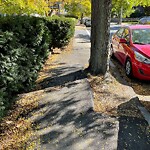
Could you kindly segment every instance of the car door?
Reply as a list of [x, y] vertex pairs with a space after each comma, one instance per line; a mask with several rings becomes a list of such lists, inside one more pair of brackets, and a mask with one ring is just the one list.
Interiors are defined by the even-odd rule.
[[121, 54], [120, 47], [120, 40], [122, 37], [122, 33], [123, 35], [124, 28], [120, 28], [114, 35], [112, 38], [112, 42], [113, 50], [115, 56], [120, 62], [121, 60], [121, 55], [120, 52]]
[[128, 28], [124, 28], [124, 30], [122, 34], [122, 37], [121, 38], [126, 40], [128, 42], [124, 43], [119, 43], [119, 48], [120, 54], [119, 52], [120, 58], [120, 60], [122, 64], [125, 64], [126, 58], [130, 50], [130, 30]]

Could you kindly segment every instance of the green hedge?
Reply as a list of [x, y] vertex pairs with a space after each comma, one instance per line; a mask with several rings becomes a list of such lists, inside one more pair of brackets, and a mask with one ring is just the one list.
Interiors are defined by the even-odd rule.
[[75, 26], [75, 22], [76, 22], [75, 20], [70, 18], [60, 17], [54, 16], [56, 17], [48, 17], [46, 18], [47, 22], [47, 25], [52, 34], [52, 47], [55, 48], [60, 48], [66, 46], [69, 42], [71, 38], [74, 34]]
[[34, 17], [20, 16], [13, 17], [7, 16], [8, 17], [4, 17], [0, 18], [0, 74], [0, 116], [4, 116], [3, 115], [4, 110], [8, 107], [12, 100], [12, 96], [23, 91], [27, 91], [33, 88], [38, 75], [38, 72], [41, 68], [49, 53], [49, 48], [51, 44], [51, 34], [46, 25], [44, 20], [39, 18]]
[[14, 95], [17, 95], [17, 93], [26, 92], [30, 90], [35, 86], [35, 82], [38, 76], [38, 73], [46, 59], [52, 49], [53, 48], [57, 47], [59, 48], [67, 45], [70, 39], [74, 33], [75, 21], [71, 19], [55, 17], [49, 18], [39, 18], [27, 16], [8, 16], [6, 17], [0, 17], [0, 76], [0, 119], [4, 114], [5, 110], [9, 107], [12, 101]]

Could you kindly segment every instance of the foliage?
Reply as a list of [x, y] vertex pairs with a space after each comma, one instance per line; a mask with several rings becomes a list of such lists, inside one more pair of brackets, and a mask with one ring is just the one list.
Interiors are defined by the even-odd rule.
[[119, 16], [121, 8], [123, 9], [123, 17], [125, 17], [131, 14], [131, 13], [135, 10], [131, 8], [134, 6], [134, 0], [130, 0], [132, 1], [130, 2], [127, 0], [112, 0], [112, 12], [118, 16]]
[[4, 110], [4, 105], [6, 108], [11, 101], [11, 98], [13, 94], [18, 93], [22, 91], [27, 91], [33, 87], [38, 75], [38, 71], [41, 69], [42, 65], [47, 57], [49, 52], [48, 48], [50, 47], [51, 35], [43, 20], [43, 19], [38, 18], [34, 17], [20, 16], [21, 17], [17, 16], [13, 17], [1, 17], [0, 22], [0, 65], [1, 63], [0, 70], [0, 89], [1, 97], [0, 108]]
[[66, 46], [69, 42], [71, 38], [74, 34], [75, 26], [75, 19], [68, 18], [55, 16], [53, 17], [47, 17], [48, 23], [47, 21], [47, 25], [53, 36], [52, 37], [52, 47], [55, 48], [60, 48]]
[[74, 0], [70, 0], [69, 2], [65, 4], [65, 9], [67, 10], [68, 14], [70, 14], [80, 17], [83, 15], [86, 16], [90, 16], [91, 14], [91, 0], [83, 0], [85, 1], [78, 0], [72, 1]]
[[130, 14], [134, 12], [134, 11], [133, 7], [136, 6], [140, 5], [143, 6], [150, 6], [150, 1], [148, 0], [142, 0], [144, 1], [138, 0], [112, 0], [112, 14], [116, 14], [118, 17], [119, 15], [122, 7], [123, 11], [123, 17], [129, 16]]
[[53, 47], [57, 47], [59, 48], [63, 46], [68, 45], [67, 44], [74, 33], [74, 29], [75, 23], [74, 19], [67, 18], [63, 17], [55, 17], [43, 18], [28, 16], [8, 16], [6, 17], [0, 17], [0, 65], [1, 63], [0, 70], [0, 113], [0, 117], [3, 116], [3, 112], [9, 105], [12, 101], [12, 95], [19, 93], [23, 91], [27, 91], [33, 88], [38, 75], [38, 72], [47, 58], [49, 51]]
[[145, 15], [148, 16], [150, 16], [150, 6], [144, 6]]
[[4, 14], [37, 14], [44, 15], [48, 14], [49, 9], [48, 6], [48, 5], [45, 0], [0, 0], [0, 12]]

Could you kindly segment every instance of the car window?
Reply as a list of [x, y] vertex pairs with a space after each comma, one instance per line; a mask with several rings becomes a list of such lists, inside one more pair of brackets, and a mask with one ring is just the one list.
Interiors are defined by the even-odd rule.
[[130, 34], [129, 29], [125, 28], [122, 35], [122, 38], [126, 39], [127, 43], [128, 42], [130, 41], [129, 37], [130, 39]]
[[132, 40], [134, 44], [150, 44], [150, 28], [146, 28], [148, 29], [133, 29], [132, 34]]
[[121, 38], [124, 30], [124, 28], [120, 28], [116, 34], [119, 38]]
[[85, 21], [90, 22], [92, 21], [89, 19]]
[[142, 18], [139, 20], [139, 24], [150, 24], [150, 17], [146, 17]]

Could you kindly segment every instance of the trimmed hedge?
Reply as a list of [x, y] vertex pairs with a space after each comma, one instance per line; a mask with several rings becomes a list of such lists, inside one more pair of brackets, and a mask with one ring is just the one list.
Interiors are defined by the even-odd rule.
[[22, 92], [26, 92], [30, 90], [35, 86], [35, 82], [38, 76], [38, 73], [49, 54], [49, 51], [56, 47], [60, 48], [61, 47], [67, 45], [71, 37], [73, 36], [74, 32], [75, 21], [68, 19], [55, 17], [53, 18], [40, 18], [28, 16], [9, 16], [5, 17], [0, 17], [0, 76], [0, 119], [4, 114], [5, 110], [8, 108], [12, 101], [12, 97], [17, 94]]
[[[12, 99], [11, 98], [13, 94], [19, 93], [23, 91], [27, 91], [33, 88], [38, 75], [38, 72], [41, 68], [49, 53], [49, 49], [51, 42], [51, 36], [50, 32], [42, 19], [34, 17], [20, 16], [14, 17], [10, 16], [12, 17], [8, 17], [0, 18], [0, 65], [0, 112], [2, 113], [6, 106], [6, 109], [9, 104], [10, 104]], [[1, 117], [4, 114], [0, 114]]]
[[74, 34], [75, 26], [75, 21], [74, 19], [62, 17], [55, 16], [53, 17], [48, 17], [46, 18], [47, 22], [47, 27], [48, 27], [52, 34], [52, 47], [55, 48], [60, 48], [66, 46], [69, 42], [71, 38]]

